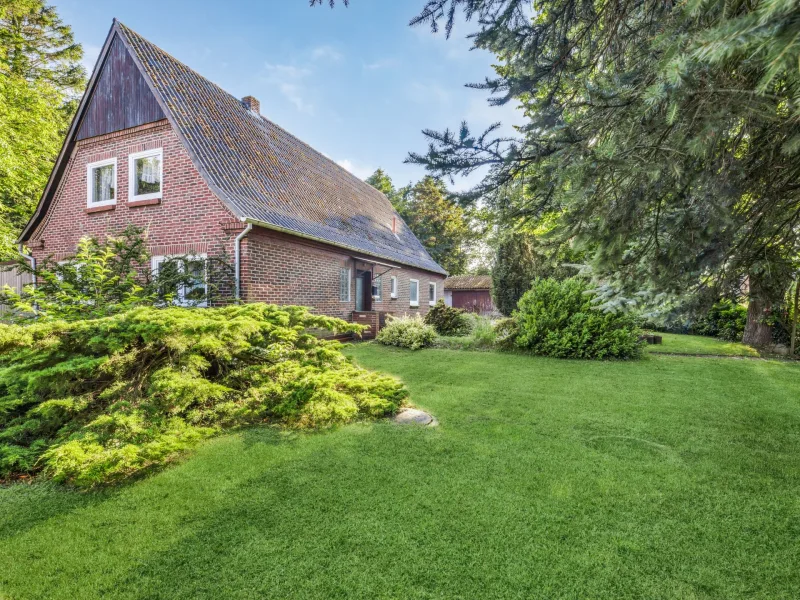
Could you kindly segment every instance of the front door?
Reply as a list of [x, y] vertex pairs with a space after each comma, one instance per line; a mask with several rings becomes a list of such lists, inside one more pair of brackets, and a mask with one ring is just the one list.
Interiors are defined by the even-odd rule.
[[371, 283], [372, 285], [371, 271], [364, 271], [358, 270], [356, 277], [356, 296], [355, 311], [372, 311], [372, 294]]
[[363, 276], [357, 276], [355, 281], [356, 285], [356, 289], [355, 308], [356, 311], [365, 311], [364, 295], [365, 291], [364, 286], [364, 280]]

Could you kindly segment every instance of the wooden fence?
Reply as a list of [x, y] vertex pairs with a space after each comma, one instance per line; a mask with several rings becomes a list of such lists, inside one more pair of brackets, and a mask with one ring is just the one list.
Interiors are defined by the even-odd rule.
[[[4, 289], [6, 284], [19, 292], [25, 285], [32, 283], [32, 276], [27, 273], [20, 273], [10, 265], [6, 264], [6, 265], [0, 263], [0, 290]], [[0, 314], [4, 313], [8, 311], [8, 307], [0, 305]]]

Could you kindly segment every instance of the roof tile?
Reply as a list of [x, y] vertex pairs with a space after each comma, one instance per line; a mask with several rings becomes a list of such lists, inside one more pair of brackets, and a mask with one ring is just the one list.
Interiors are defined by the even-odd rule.
[[[148, 76], [154, 89], [171, 113], [173, 120], [204, 176], [238, 217], [250, 219], [381, 258], [439, 273], [447, 274], [432, 258], [396, 212], [383, 194], [267, 119], [250, 111], [243, 103], [122, 24], [118, 23], [129, 47]], [[391, 232], [393, 217], [397, 219], [397, 235]]]

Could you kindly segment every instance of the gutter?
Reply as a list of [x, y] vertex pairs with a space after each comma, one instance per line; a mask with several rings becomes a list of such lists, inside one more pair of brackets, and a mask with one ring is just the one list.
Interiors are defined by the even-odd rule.
[[19, 243], [18, 248], [19, 253], [22, 257], [30, 262], [31, 268], [34, 272], [32, 284], [33, 290], [35, 293], [36, 289], [36, 278], [35, 274], [36, 266], [36, 258], [31, 255], [25, 254], [24, 249], [23, 243]]
[[[278, 226], [245, 216], [242, 220], [252, 225], [256, 225], [263, 228], [288, 234], [293, 236], [307, 239], [330, 246], [336, 247], [363, 254], [364, 250], [355, 247], [321, 238], [294, 230]], [[447, 272], [443, 270], [441, 272], [428, 269], [414, 265], [405, 265], [424, 271], [447, 277]], [[388, 257], [375, 254], [375, 257], [390, 261], [396, 260]], [[376, 262], [372, 259], [368, 259], [369, 262]]]
[[241, 298], [241, 242], [252, 229], [254, 224], [248, 222], [245, 228], [235, 239], [235, 300], [239, 301]]

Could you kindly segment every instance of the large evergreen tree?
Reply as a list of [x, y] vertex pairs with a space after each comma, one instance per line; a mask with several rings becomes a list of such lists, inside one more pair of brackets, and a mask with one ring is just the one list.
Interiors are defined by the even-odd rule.
[[71, 29], [62, 23], [53, 7], [47, 6], [40, 0], [0, 0], [0, 259], [10, 259], [15, 253], [13, 243], [32, 213], [45, 185], [75, 108], [75, 98], [84, 85], [85, 73], [80, 63], [82, 48], [73, 41]]
[[502, 59], [496, 78], [476, 86], [494, 92], [493, 102], [519, 101], [529, 119], [517, 141], [495, 137], [493, 129], [475, 136], [464, 123], [459, 131], [425, 132], [431, 143], [426, 155], [412, 154], [410, 160], [424, 164], [434, 176], [465, 174], [487, 164], [492, 170], [474, 195], [491, 195], [509, 184], [522, 182], [525, 192], [514, 213], [531, 220], [557, 216], [562, 236], [590, 248], [593, 271], [625, 294], [643, 290], [679, 292], [711, 286], [723, 290], [748, 282], [751, 312], [745, 341], [765, 344], [770, 338], [768, 315], [774, 304], [783, 298], [799, 252], [800, 196], [800, 23], [797, 0], [722, 1], [673, 3], [654, 0], [633, 3], [542, 0], [532, 3], [521, 0], [429, 0], [414, 24], [444, 25], [448, 33], [459, 10], [480, 24], [472, 41]]

